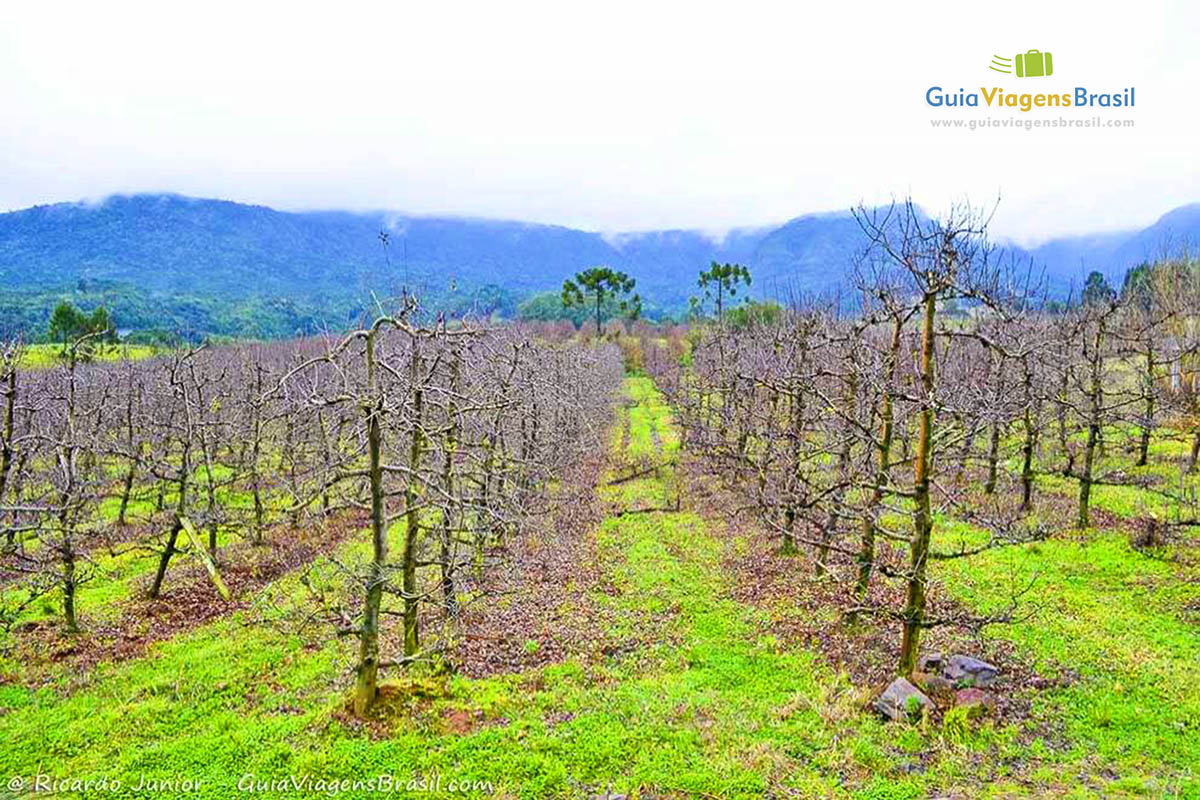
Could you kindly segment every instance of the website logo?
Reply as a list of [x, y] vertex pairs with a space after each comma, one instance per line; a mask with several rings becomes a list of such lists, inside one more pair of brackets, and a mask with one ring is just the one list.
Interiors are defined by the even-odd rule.
[[1016, 77], [1046, 77], [1053, 74], [1053, 62], [1051, 53], [1032, 49], [1024, 53], [1018, 53], [1014, 59], [993, 54], [990, 70], [1012, 75], [1015, 69]]
[[[1058, 86], [1051, 80], [1042, 85], [1038, 85], [1035, 91], [998, 86], [981, 86], [975, 91], [962, 87], [956, 91], [943, 89], [944, 84], [930, 86], [925, 95], [926, 105], [942, 109], [967, 108], [987, 108], [999, 111], [1015, 110], [1021, 113], [1063, 112], [1067, 109], [1133, 108], [1135, 104], [1135, 87], [1105, 87], [1105, 91], [1095, 92], [1084, 86]], [[1018, 78], [1050, 77], [1055, 75], [1052, 52], [1031, 49], [1011, 57], [993, 55], [989, 66], [990, 70]]]

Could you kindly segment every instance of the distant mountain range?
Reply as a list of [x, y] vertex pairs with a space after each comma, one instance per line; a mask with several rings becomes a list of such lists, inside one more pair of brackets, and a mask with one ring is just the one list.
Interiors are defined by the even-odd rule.
[[[663, 314], [684, 309], [700, 270], [713, 260], [742, 262], [752, 270], [756, 297], [831, 293], [844, 286], [855, 256], [863, 248], [863, 234], [849, 213], [808, 214], [778, 226], [734, 230], [719, 241], [698, 231], [676, 230], [609, 235], [557, 226], [493, 220], [396, 215], [391, 213], [291, 212], [224, 201], [156, 194], [112, 197], [100, 203], [61, 203], [0, 214], [0, 306], [13, 296], [132, 291], [141, 299], [141, 311], [128, 311], [131, 323], [155, 322], [155, 307], [178, 305], [184, 297], [203, 308], [187, 323], [196, 329], [230, 327], [211, 308], [227, 302], [251, 314], [292, 304], [306, 326], [344, 322], [372, 291], [387, 294], [409, 285], [440, 305], [469, 305], [469, 298], [486, 295], [493, 306], [509, 312], [523, 296], [559, 289], [563, 279], [581, 268], [603, 264], [629, 272], [650, 309]], [[1014, 255], [1044, 269], [1052, 290], [1060, 294], [1081, 285], [1086, 272], [1097, 268], [1118, 285], [1128, 267], [1189, 241], [1200, 241], [1200, 203], [1174, 209], [1146, 229], [1056, 239], [1031, 250], [1005, 246]], [[389, 233], [385, 247], [379, 232]]]

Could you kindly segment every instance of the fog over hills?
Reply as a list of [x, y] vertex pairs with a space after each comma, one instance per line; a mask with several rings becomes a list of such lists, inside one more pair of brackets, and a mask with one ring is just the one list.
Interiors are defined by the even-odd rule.
[[[558, 226], [511, 221], [330, 211], [294, 213], [225, 201], [155, 194], [111, 197], [99, 203], [61, 203], [0, 214], [0, 273], [6, 300], [27, 294], [134, 291], [143, 304], [127, 302], [124, 324], [167, 326], [179, 316], [157, 319], [155, 298], [192, 299], [204, 308], [186, 323], [197, 330], [227, 328], [205, 304], [254, 304], [245, 314], [281, 308], [304, 318], [303, 325], [338, 324], [371, 292], [390, 293], [407, 284], [440, 305], [464, 308], [486, 296], [489, 309], [511, 313], [520, 300], [537, 292], [558, 290], [563, 278], [584, 267], [605, 264], [633, 275], [652, 315], [680, 312], [695, 289], [696, 274], [712, 260], [741, 262], [752, 269], [756, 297], [784, 297], [799, 292], [821, 296], [845, 288], [855, 258], [866, 242], [850, 212], [801, 215], [779, 226], [734, 230], [719, 240], [699, 231], [675, 230], [610, 235]], [[1006, 245], [1002, 249], [1044, 271], [1052, 291], [1060, 295], [1080, 285], [1087, 272], [1097, 268], [1118, 284], [1128, 268], [1200, 237], [1200, 204], [1177, 208], [1143, 230], [1059, 238], [1028, 250]], [[20, 319], [37, 316], [31, 304]], [[389, 232], [386, 249], [380, 239], [380, 230]]]

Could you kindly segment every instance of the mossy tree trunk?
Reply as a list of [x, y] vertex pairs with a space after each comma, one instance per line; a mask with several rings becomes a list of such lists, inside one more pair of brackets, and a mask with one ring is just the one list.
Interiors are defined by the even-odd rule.
[[[856, 591], [859, 607], [866, 604], [875, 557], [878, 516], [889, 483], [894, 431], [894, 401], [892, 395], [892, 385], [898, 361], [903, 328], [905, 320], [897, 316], [893, 321], [892, 334], [884, 366], [883, 387], [880, 395], [878, 412], [880, 433], [876, 446], [877, 465], [867, 505], [862, 515], [859, 551], [857, 557], [857, 572]], [[857, 618], [857, 611], [851, 611], [849, 620], [852, 624]]]
[[914, 458], [913, 523], [905, 606], [902, 612], [903, 628], [899, 666], [900, 675], [911, 675], [916, 668], [921, 633], [925, 620], [927, 581], [927, 566], [933, 527], [930, 491], [933, 460], [935, 340], [934, 323], [937, 293], [927, 290], [924, 299], [920, 360], [920, 377], [922, 392], [916, 447]]
[[360, 716], [364, 715], [375, 702], [378, 692], [380, 618], [388, 555], [386, 500], [384, 493], [382, 451], [383, 447], [382, 421], [383, 409], [382, 397], [377, 388], [377, 369], [375, 361], [375, 339], [377, 328], [373, 328], [367, 335], [365, 349], [367, 376], [367, 393], [363, 408], [367, 418], [368, 458], [368, 477], [370, 486], [372, 559], [368, 569], [368, 578], [365, 595], [362, 624], [359, 633], [360, 651], [354, 702], [355, 712]]
[[421, 500], [421, 482], [420, 474], [425, 450], [423, 366], [419, 340], [414, 338], [412, 343], [411, 368], [412, 430], [410, 435], [409, 470], [408, 485], [405, 494], [405, 535], [403, 549], [402, 576], [402, 593], [404, 601], [404, 652], [407, 657], [415, 656], [419, 650], [417, 564], [418, 545], [422, 525], [419, 507]]

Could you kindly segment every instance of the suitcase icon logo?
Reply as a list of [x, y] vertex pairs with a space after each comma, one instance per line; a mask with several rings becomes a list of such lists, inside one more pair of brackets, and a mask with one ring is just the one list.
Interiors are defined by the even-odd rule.
[[1015, 58], [1011, 58], [994, 55], [989, 68], [994, 71], [1011, 74], [1015, 71], [1016, 77], [1041, 77], [1053, 75], [1053, 68], [1052, 53], [1032, 49], [1024, 53], [1017, 54]]

